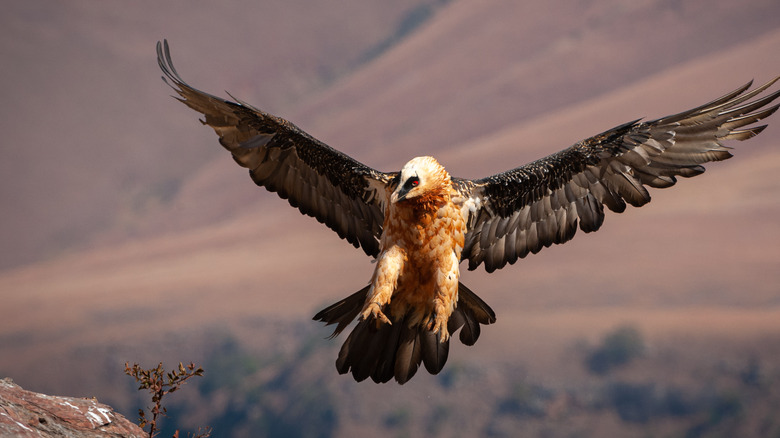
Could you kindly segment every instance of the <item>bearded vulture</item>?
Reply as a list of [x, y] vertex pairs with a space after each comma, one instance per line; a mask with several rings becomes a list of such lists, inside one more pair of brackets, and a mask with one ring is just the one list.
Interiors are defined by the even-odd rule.
[[651, 200], [647, 187], [664, 188], [674, 185], [678, 176], [690, 177], [704, 173], [703, 163], [731, 158], [729, 150], [720, 143], [725, 140], [746, 140], [761, 132], [767, 126], [748, 126], [773, 114], [780, 105], [769, 106], [780, 94], [780, 90], [760, 97], [779, 77], [749, 92], [750, 83], [697, 108], [651, 121], [634, 120], [577, 143], [567, 149], [512, 170], [475, 180], [452, 177], [433, 157], [413, 157], [399, 172], [381, 172], [365, 165], [319, 141], [285, 119], [264, 112], [238, 99], [234, 102], [201, 92], [184, 82], [174, 68], [167, 42], [157, 44], [158, 64], [182, 102], [205, 117], [201, 122], [213, 128], [224, 146], [240, 166], [248, 168], [251, 179], [325, 225], [377, 261], [369, 285], [316, 314], [313, 319], [336, 325], [332, 338], [342, 332], [354, 319], [359, 320], [341, 348], [335, 365], [340, 374], [351, 372], [357, 382], [370, 378], [383, 383], [393, 378], [402, 385], [414, 375], [422, 362], [429, 373], [438, 374], [447, 360], [450, 335], [458, 330], [461, 343], [473, 346], [480, 334], [480, 326], [496, 322], [494, 310], [459, 281], [459, 264], [466, 260], [470, 271], [482, 265], [489, 273], [549, 246], [569, 241], [578, 229], [592, 233], [603, 224], [605, 207], [614, 212], [624, 212], [627, 203], [638, 208]]

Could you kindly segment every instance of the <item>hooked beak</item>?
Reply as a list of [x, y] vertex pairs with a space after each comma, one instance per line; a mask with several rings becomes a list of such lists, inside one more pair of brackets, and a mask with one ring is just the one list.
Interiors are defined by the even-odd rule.
[[399, 187], [391, 194], [390, 201], [392, 203], [397, 203], [397, 202], [405, 200], [410, 190], [409, 188], [404, 185]]

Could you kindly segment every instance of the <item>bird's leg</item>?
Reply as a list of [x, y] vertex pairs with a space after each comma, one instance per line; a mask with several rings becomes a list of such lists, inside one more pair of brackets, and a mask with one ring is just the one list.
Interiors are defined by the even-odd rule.
[[428, 328], [435, 333], [440, 333], [440, 342], [446, 342], [449, 338], [450, 335], [447, 326], [449, 318], [451, 315], [454, 307], [448, 304], [453, 301], [447, 298], [440, 293], [437, 293], [437, 295], [434, 299], [434, 312], [429, 323]]
[[372, 285], [367, 296], [361, 315], [361, 319], [366, 319], [372, 316], [382, 322], [392, 324], [389, 318], [382, 312], [382, 308], [390, 303], [392, 294], [396, 288], [398, 280], [403, 264], [404, 256], [401, 250], [397, 247], [393, 246], [380, 254], [372, 281]]
[[446, 342], [449, 338], [449, 334], [447, 326], [448, 322], [457, 302], [459, 273], [457, 255], [453, 253], [451, 257], [440, 259], [443, 263], [439, 267], [436, 279], [436, 291], [433, 301], [433, 314], [429, 323], [429, 328], [435, 333], [439, 333], [440, 342]]
[[361, 314], [362, 319], [366, 319], [372, 316], [380, 321], [389, 324], [393, 324], [382, 311], [381, 308], [385, 305], [378, 301], [372, 301], [364, 304], [362, 315]]

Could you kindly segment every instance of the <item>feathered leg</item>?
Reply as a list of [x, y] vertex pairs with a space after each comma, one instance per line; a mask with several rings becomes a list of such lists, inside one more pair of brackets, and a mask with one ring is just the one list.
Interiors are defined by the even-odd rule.
[[366, 320], [372, 317], [384, 323], [392, 324], [390, 320], [382, 311], [385, 306], [390, 303], [392, 295], [396, 289], [399, 277], [403, 267], [405, 256], [402, 250], [395, 245], [380, 253], [365, 303], [361, 313], [361, 319]]

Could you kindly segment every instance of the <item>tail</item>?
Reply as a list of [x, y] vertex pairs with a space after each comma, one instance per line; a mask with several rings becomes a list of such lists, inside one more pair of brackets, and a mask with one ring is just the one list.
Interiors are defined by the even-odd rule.
[[[375, 383], [384, 383], [393, 378], [401, 385], [414, 376], [421, 362], [429, 373], [436, 374], [441, 371], [447, 360], [450, 341], [440, 342], [438, 333], [434, 333], [423, 324], [413, 324], [408, 316], [404, 320], [391, 324], [378, 324], [372, 319], [359, 321], [342, 346], [336, 364], [339, 374], [345, 374], [351, 370], [356, 381], [363, 381], [370, 376]], [[494, 311], [482, 300], [463, 284], [459, 283], [457, 306], [448, 320], [448, 330], [452, 335], [460, 328], [459, 340], [464, 344], [470, 346], [476, 342], [480, 334], [480, 324], [491, 324], [496, 320]], [[331, 338], [341, 333], [359, 314], [363, 307], [370, 285], [317, 313], [313, 319], [324, 322], [328, 325], [337, 324]]]

